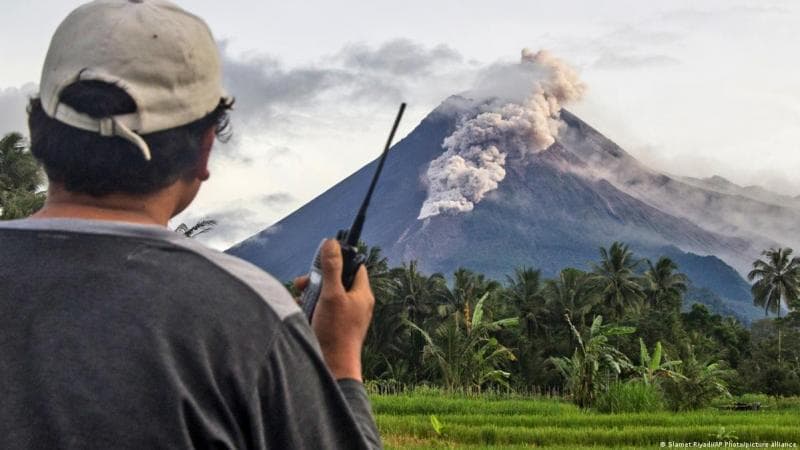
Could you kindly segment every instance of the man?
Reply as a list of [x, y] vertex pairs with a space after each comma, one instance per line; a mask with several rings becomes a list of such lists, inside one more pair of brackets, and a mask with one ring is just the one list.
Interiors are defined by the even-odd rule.
[[324, 287], [311, 328], [287, 291], [275, 279], [242, 260], [210, 250], [165, 228], [169, 219], [187, 208], [209, 175], [208, 162], [215, 135], [225, 136], [231, 99], [222, 91], [220, 60], [213, 37], [203, 21], [164, 0], [98, 0], [74, 10], [55, 31], [43, 68], [40, 97], [30, 101], [29, 118], [32, 152], [43, 165], [49, 179], [48, 202], [33, 218], [0, 224], [0, 448], [133, 449], [166, 448], [265, 449], [380, 448], [380, 442], [361, 378], [360, 354], [374, 304], [365, 268], [361, 268], [349, 293], [340, 282], [342, 259], [337, 242], [327, 241], [322, 252]]

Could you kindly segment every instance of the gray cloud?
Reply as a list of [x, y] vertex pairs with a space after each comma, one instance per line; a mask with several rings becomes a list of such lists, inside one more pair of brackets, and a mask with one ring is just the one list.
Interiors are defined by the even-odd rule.
[[591, 66], [598, 69], [634, 69], [641, 68], [660, 67], [681, 64], [678, 59], [670, 56], [659, 54], [638, 54], [617, 52], [606, 50], [599, 57]]
[[309, 106], [321, 93], [351, 82], [351, 75], [338, 70], [306, 68], [285, 69], [280, 62], [273, 58], [261, 55], [254, 57], [237, 58], [231, 55], [225, 42], [220, 44], [223, 60], [225, 83], [230, 93], [236, 97], [236, 115], [249, 119], [259, 116], [264, 120], [276, 114], [276, 108], [290, 106]]
[[364, 44], [350, 44], [335, 54], [303, 66], [287, 68], [277, 59], [267, 55], [234, 55], [225, 41], [220, 43], [223, 60], [225, 82], [230, 93], [236, 97], [236, 117], [259, 126], [271, 128], [289, 126], [306, 110], [312, 109], [318, 110], [320, 103], [355, 102], [371, 104], [386, 100], [399, 101], [414, 83], [424, 82], [427, 76], [463, 63], [463, 58], [455, 50], [443, 45], [434, 46], [429, 48], [405, 39], [396, 39], [375, 47]]
[[0, 87], [0, 136], [13, 131], [27, 134], [27, 116], [26, 109], [29, 97], [33, 95], [39, 90], [35, 84], [29, 83], [20, 88], [12, 87], [4, 89]]
[[643, 28], [640, 26], [626, 25], [609, 32], [600, 38], [601, 41], [612, 42], [618, 45], [623, 45], [631, 48], [646, 45], [668, 45], [685, 40], [685, 35], [674, 31], [670, 31], [662, 28]]
[[775, 4], [760, 4], [758, 5], [737, 5], [715, 9], [680, 9], [666, 12], [660, 15], [656, 20], [661, 21], [669, 21], [679, 25], [687, 25], [699, 24], [706, 25], [711, 21], [716, 21], [729, 18], [742, 17], [749, 18], [753, 16], [772, 14], [782, 15], [791, 13], [792, 11], [781, 5]]
[[382, 72], [397, 76], [416, 76], [429, 74], [447, 64], [460, 63], [464, 60], [457, 51], [445, 45], [440, 45], [430, 48], [426, 48], [419, 44], [406, 39], [397, 39], [385, 43], [375, 48], [362, 43], [348, 45], [340, 53], [335, 56], [335, 60], [340, 60], [346, 67], [369, 73]]
[[661, 24], [652, 25], [648, 24], [616, 26], [586, 37], [577, 37], [569, 35], [549, 35], [542, 45], [558, 53], [569, 54], [576, 67], [586, 70], [631, 70], [675, 66], [683, 62], [676, 55], [681, 55], [680, 46], [686, 39], [686, 32], [680, 33], [672, 27], [666, 27]]
[[[763, 169], [748, 170], [744, 173], [738, 174], [737, 179], [739, 182], [747, 187], [760, 186], [786, 196], [795, 196], [800, 190], [800, 181], [795, 177], [790, 176], [785, 172], [779, 170], [763, 168]], [[796, 197], [800, 200], [800, 194]]]
[[223, 45], [224, 65], [226, 81], [239, 99], [239, 105], [248, 108], [256, 108], [264, 104], [280, 104], [303, 105], [309, 103], [321, 92], [350, 82], [350, 75], [340, 71], [327, 69], [299, 68], [287, 70], [276, 60], [262, 56], [249, 59], [235, 59], [231, 57]]
[[401, 101], [408, 90], [406, 85], [407, 80], [376, 77], [362, 76], [358, 83], [351, 86], [345, 98], [358, 103], [373, 103], [389, 101], [393, 103]]
[[261, 196], [258, 200], [262, 205], [272, 208], [280, 208], [285, 206], [295, 201], [296, 200], [294, 196], [287, 192], [275, 192], [277, 193], [272, 193]]
[[676, 177], [708, 178], [714, 176], [720, 176], [743, 187], [756, 186], [772, 191], [777, 195], [792, 197], [800, 193], [800, 181], [795, 177], [790, 176], [779, 168], [760, 168], [753, 165], [739, 166], [736, 160], [698, 152], [671, 152], [662, 145], [652, 144], [637, 144], [625, 148], [632, 152], [636, 158], [648, 165]]

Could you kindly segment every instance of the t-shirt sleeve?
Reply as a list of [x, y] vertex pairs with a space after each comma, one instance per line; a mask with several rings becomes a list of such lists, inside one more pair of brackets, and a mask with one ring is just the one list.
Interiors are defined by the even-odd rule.
[[354, 416], [363, 436], [366, 438], [370, 448], [381, 448], [381, 442], [368, 397], [364, 385], [359, 381], [352, 379], [339, 379], [337, 382]]
[[284, 319], [282, 328], [273, 340], [265, 369], [261, 402], [265, 435], [262, 440], [268, 449], [378, 449], [382, 447], [366, 393], [362, 384], [354, 380], [334, 380], [325, 365], [311, 330], [300, 313]]

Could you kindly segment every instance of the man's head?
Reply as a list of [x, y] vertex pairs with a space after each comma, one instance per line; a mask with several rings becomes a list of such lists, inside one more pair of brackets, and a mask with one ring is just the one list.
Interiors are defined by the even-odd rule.
[[51, 182], [68, 192], [100, 198], [112, 194], [136, 196], [151, 195], [183, 181], [192, 199], [200, 182], [207, 178], [208, 153], [215, 136], [227, 130], [227, 110], [233, 105], [222, 89], [221, 64], [216, 44], [206, 24], [200, 19], [163, 0], [97, 0], [76, 9], [62, 22], [52, 39], [42, 74], [40, 98], [33, 99], [28, 107], [32, 152], [42, 162]]

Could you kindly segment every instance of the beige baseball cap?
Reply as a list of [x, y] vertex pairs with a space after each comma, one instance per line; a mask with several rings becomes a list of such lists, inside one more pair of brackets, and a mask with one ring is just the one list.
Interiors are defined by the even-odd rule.
[[[206, 116], [218, 106], [221, 100], [230, 101], [223, 88], [219, 51], [210, 30], [203, 20], [166, 0], [97, 0], [79, 7], [69, 14], [57, 29], [53, 37], [45, 60], [40, 86], [41, 103], [47, 115], [65, 124], [105, 136], [118, 136], [133, 143], [141, 150], [145, 160], [150, 160], [150, 148], [140, 136], [185, 125]], [[119, 86], [132, 97], [138, 109], [134, 113], [98, 119], [79, 112], [59, 101], [63, 89], [73, 83], [86, 80], [100, 81]]]

